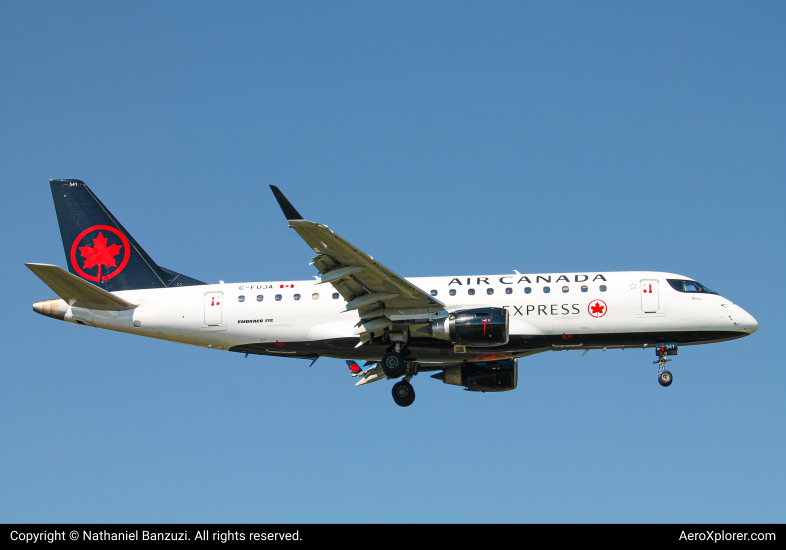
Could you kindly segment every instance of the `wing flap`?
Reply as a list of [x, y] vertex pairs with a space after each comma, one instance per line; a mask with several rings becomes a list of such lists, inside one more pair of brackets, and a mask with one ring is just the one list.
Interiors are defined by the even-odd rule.
[[351, 274], [367, 269], [362, 266], [348, 266], [342, 268], [336, 269], [323, 274], [317, 284], [328, 283], [346, 277]]
[[121, 311], [135, 309], [137, 305], [128, 302], [56, 266], [47, 264], [25, 263], [25, 265], [70, 306], [96, 310], [113, 311]]
[[368, 294], [364, 294], [348, 303], [345, 311], [350, 311], [362, 308], [364, 306], [377, 302], [388, 300], [399, 296], [395, 293], [372, 293]]
[[354, 333], [356, 335], [360, 335], [364, 333], [371, 332], [377, 330], [383, 330], [392, 326], [392, 321], [385, 317], [382, 317], [363, 323], [361, 327], [357, 329]]

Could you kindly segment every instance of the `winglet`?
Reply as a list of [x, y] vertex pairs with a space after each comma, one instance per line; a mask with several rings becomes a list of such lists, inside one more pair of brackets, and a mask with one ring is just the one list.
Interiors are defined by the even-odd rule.
[[283, 194], [276, 186], [270, 185], [270, 187], [274, 194], [283, 212], [288, 220], [302, 220], [303, 218]]

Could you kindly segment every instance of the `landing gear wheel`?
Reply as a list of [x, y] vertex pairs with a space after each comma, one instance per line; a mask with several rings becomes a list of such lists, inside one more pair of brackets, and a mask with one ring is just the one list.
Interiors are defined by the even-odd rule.
[[401, 407], [406, 407], [412, 404], [415, 399], [415, 391], [411, 384], [405, 380], [401, 380], [394, 385], [392, 391], [394, 402]]
[[672, 384], [673, 379], [672, 374], [668, 371], [665, 370], [660, 372], [658, 376], [658, 380], [661, 386], [666, 387]]
[[405, 374], [406, 367], [406, 363], [401, 354], [394, 352], [389, 352], [383, 356], [381, 363], [381, 367], [385, 375], [389, 378], [397, 378]]

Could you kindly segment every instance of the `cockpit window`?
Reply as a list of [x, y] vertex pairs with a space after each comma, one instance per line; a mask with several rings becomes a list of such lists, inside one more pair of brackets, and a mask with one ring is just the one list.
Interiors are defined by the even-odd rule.
[[718, 293], [701, 284], [701, 283], [696, 282], [696, 286], [697, 285], [701, 288], [702, 292], [711, 294], [718, 295]]
[[717, 295], [719, 294], [695, 281], [685, 280], [667, 279], [670, 286], [679, 292], [692, 293], [705, 293]]

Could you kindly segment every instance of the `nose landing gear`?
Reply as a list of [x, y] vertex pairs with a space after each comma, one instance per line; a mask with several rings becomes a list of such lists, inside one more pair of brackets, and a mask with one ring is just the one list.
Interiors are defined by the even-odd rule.
[[670, 343], [660, 343], [656, 345], [656, 355], [660, 358], [653, 363], [658, 365], [658, 381], [661, 386], [668, 387], [673, 381], [673, 376], [671, 372], [666, 369], [666, 362], [672, 361], [666, 357], [669, 355], [676, 355], [678, 346], [676, 342]]

